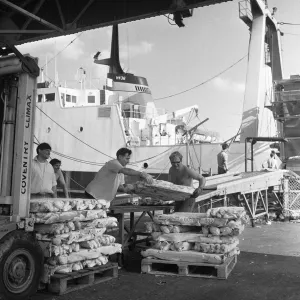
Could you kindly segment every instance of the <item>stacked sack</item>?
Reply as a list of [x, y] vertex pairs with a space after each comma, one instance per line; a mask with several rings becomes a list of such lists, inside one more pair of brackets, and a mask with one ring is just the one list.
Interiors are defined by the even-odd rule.
[[207, 216], [214, 219], [214, 222], [211, 224], [202, 226], [202, 232], [204, 236], [200, 241], [195, 243], [194, 250], [201, 252], [208, 253], [220, 253], [224, 254], [232, 252], [239, 252], [237, 247], [239, 243], [238, 236], [244, 231], [245, 225], [248, 221], [245, 209], [242, 207], [219, 207], [207, 210]]
[[108, 261], [108, 256], [122, 251], [120, 244], [115, 243], [115, 237], [105, 234], [106, 229], [118, 226], [117, 219], [112, 217], [107, 217], [106, 211], [108, 207], [106, 201], [93, 199], [50, 199], [37, 199], [31, 200], [30, 207], [30, 216], [34, 219], [35, 225], [36, 236], [43, 250], [45, 259], [45, 272], [43, 280], [45, 283], [51, 275], [55, 273], [67, 273], [99, 265], [105, 265]]
[[146, 223], [146, 231], [151, 233], [153, 239], [152, 248], [142, 252], [143, 257], [153, 257], [168, 260], [178, 260], [192, 262], [202, 263], [222, 264], [228, 258], [239, 254], [238, 243], [239, 245], [238, 235], [243, 232], [247, 219], [245, 210], [241, 207], [222, 207], [210, 209], [207, 213], [177, 213], [166, 215], [162, 214], [154, 218], [154, 222], [150, 222]]

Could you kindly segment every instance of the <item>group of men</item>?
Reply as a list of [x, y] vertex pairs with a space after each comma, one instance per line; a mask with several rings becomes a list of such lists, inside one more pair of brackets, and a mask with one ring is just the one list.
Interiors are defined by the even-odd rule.
[[[94, 178], [85, 189], [86, 196], [89, 198], [99, 198], [104, 199], [110, 203], [114, 199], [117, 192], [134, 193], [134, 185], [130, 184], [125, 184], [124, 175], [131, 176], [137, 176], [149, 184], [153, 184], [153, 180], [152, 176], [144, 172], [137, 171], [127, 167], [125, 167], [129, 164], [132, 152], [129, 148], [120, 148], [116, 154], [116, 158], [107, 162], [99, 171]], [[174, 152], [170, 156], [171, 167], [169, 171], [169, 181], [175, 184], [188, 186], [192, 186], [193, 180], [194, 179], [199, 181], [199, 187], [194, 192], [192, 199], [179, 206], [175, 207], [177, 211], [182, 211], [191, 207], [193, 208], [192, 204], [188, 204], [193, 202], [193, 198], [199, 195], [205, 184], [205, 178], [195, 172], [182, 164], [182, 155], [178, 152]]]
[[[98, 172], [95, 177], [88, 185], [85, 189], [85, 196], [88, 198], [103, 199], [110, 203], [115, 197], [117, 192], [128, 193], [134, 193], [134, 185], [125, 183], [125, 179], [124, 175], [138, 177], [149, 184], [153, 183], [153, 177], [145, 172], [137, 171], [127, 167], [130, 161], [132, 151], [127, 148], [120, 148], [116, 154], [116, 158], [107, 162]], [[57, 159], [53, 159], [49, 162], [51, 151], [51, 146], [46, 143], [38, 144], [37, 151], [37, 155], [32, 162], [31, 187], [31, 198], [50, 197], [57, 197], [57, 182], [60, 182], [64, 190], [65, 198], [69, 196], [64, 177], [60, 169], [61, 161]], [[189, 186], [193, 186], [194, 179], [200, 183], [191, 197], [185, 201], [176, 203], [175, 210], [179, 212], [191, 212], [195, 210], [195, 200], [200, 194], [206, 182], [205, 177], [199, 174], [188, 167], [182, 164], [182, 154], [177, 151], [172, 153], [169, 157], [171, 165], [168, 175], [168, 181], [178, 185]], [[218, 169], [218, 174], [224, 174], [228, 172], [228, 156], [227, 151], [229, 147], [223, 143], [221, 152], [217, 155]], [[267, 162], [268, 167], [274, 167], [276, 161], [274, 158], [275, 153], [273, 150], [270, 157]]]
[[42, 143], [38, 145], [36, 150], [37, 154], [32, 161], [31, 182], [31, 198], [51, 197], [56, 198], [57, 196], [57, 183], [60, 183], [63, 189], [65, 197], [69, 198], [68, 191], [64, 177], [60, 168], [61, 166], [61, 161], [57, 159], [52, 159], [49, 163], [48, 160], [50, 158], [51, 150], [51, 146], [47, 143]]
[[[127, 148], [120, 148], [116, 154], [116, 158], [107, 162], [98, 172], [95, 177], [88, 185], [85, 190], [85, 195], [87, 198], [104, 199], [109, 203], [115, 198], [117, 192], [128, 193], [134, 193], [134, 185], [125, 183], [124, 175], [138, 177], [149, 184], [153, 184], [153, 179], [151, 175], [127, 167], [130, 161], [132, 151]], [[51, 152], [51, 146], [46, 143], [40, 143], [36, 149], [37, 155], [32, 162], [31, 185], [31, 198], [52, 197], [57, 198], [57, 182], [59, 181], [63, 186], [66, 198], [68, 193], [63, 175], [60, 169], [61, 161], [54, 159], [48, 162]], [[176, 206], [176, 211], [192, 211], [194, 208], [194, 200], [201, 192], [205, 184], [205, 178], [199, 174], [182, 164], [182, 154], [176, 151], [169, 156], [171, 167], [169, 170], [168, 180], [176, 185], [193, 186], [193, 180], [196, 180], [200, 183], [193, 193], [192, 198]]]

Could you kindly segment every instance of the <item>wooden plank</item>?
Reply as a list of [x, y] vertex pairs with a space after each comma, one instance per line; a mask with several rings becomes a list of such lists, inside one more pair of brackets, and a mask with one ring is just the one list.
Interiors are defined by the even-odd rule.
[[195, 202], [199, 202], [212, 198], [221, 194], [222, 192], [223, 194], [223, 190], [216, 190], [212, 191], [208, 190], [209, 191], [206, 190], [202, 191], [200, 196], [198, 196], [195, 200]]
[[218, 265], [203, 263], [185, 262], [181, 261], [181, 262], [172, 261], [149, 258], [143, 259], [141, 263], [141, 272], [143, 273], [157, 275], [185, 276], [190, 277], [206, 278], [227, 279], [237, 262], [237, 255], [229, 258], [222, 264]]
[[166, 209], [174, 209], [174, 207], [173, 205], [169, 205], [159, 206], [161, 205], [153, 206], [141, 206], [131, 205], [127, 205], [125, 206], [114, 206], [110, 207], [110, 211], [117, 214], [120, 213], [140, 212], [149, 211], [158, 211]]
[[146, 258], [152, 257], [156, 259], [163, 260], [178, 262], [201, 263], [205, 263], [217, 265], [220, 265], [224, 263], [226, 259], [235, 255], [239, 254], [239, 250], [240, 249], [236, 248], [228, 253], [224, 254], [220, 254], [204, 253], [192, 250], [184, 251], [181, 252], [165, 250], [149, 249], [145, 251], [141, 252], [142, 256]]
[[55, 274], [50, 278], [50, 282], [47, 288], [48, 292], [60, 295], [66, 294], [70, 292], [76, 291], [84, 288], [110, 280], [118, 277], [118, 265], [115, 263], [110, 263], [110, 262], [105, 265], [90, 268], [67, 274]]
[[206, 185], [208, 186], [218, 184], [227, 181], [231, 180], [232, 178], [236, 178], [241, 177], [240, 172], [236, 172], [232, 173], [229, 173], [218, 175], [207, 177], [206, 178]]

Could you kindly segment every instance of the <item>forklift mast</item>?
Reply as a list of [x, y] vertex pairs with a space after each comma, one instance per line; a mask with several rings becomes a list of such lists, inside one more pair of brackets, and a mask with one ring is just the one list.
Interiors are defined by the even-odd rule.
[[[10, 55], [0, 58], [0, 84], [1, 108], [2, 113], [0, 123], [1, 134], [0, 163], [0, 221], [1, 226], [0, 233], [0, 238], [10, 231], [16, 229], [16, 224], [22, 219], [29, 218], [30, 185], [31, 163], [33, 156], [33, 136], [36, 95], [37, 78], [39, 71], [35, 58], [21, 55], [15, 48], [15, 55]], [[6, 229], [1, 223], [5, 218], [10, 229]]]

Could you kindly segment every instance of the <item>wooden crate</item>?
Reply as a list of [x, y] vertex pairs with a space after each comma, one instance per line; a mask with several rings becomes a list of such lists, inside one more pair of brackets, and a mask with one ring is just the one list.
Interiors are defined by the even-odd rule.
[[92, 268], [89, 268], [74, 272], [65, 274], [55, 274], [50, 278], [50, 282], [47, 287], [47, 291], [58, 295], [62, 295], [70, 292], [82, 289], [86, 287], [104, 282], [118, 277], [118, 267], [117, 263], [112, 263], [110, 262], [105, 265], [101, 266], [96, 266]]
[[226, 260], [223, 264], [219, 265], [210, 264], [204, 263], [197, 263], [178, 261], [173, 261], [148, 258], [143, 259], [141, 263], [141, 272], [144, 273], [158, 275], [171, 275], [178, 276], [201, 277], [206, 278], [227, 279], [237, 262], [237, 255], [234, 255]]

